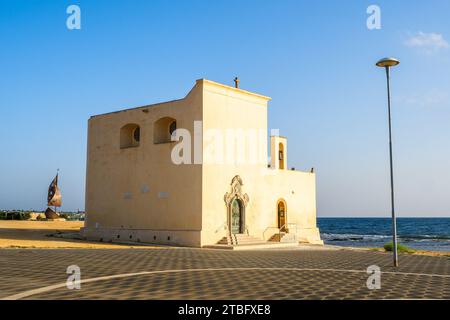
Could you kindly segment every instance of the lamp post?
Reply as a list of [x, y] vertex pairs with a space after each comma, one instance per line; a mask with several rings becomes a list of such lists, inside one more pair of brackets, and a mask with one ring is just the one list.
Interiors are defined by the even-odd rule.
[[392, 147], [391, 126], [391, 109], [390, 86], [390, 68], [399, 65], [400, 61], [394, 58], [390, 57], [391, 58], [384, 58], [380, 60], [375, 65], [379, 67], [385, 68], [386, 72], [387, 83], [388, 105], [389, 136], [390, 167], [390, 173], [391, 195], [392, 224], [393, 244], [393, 258], [394, 266], [398, 268], [399, 262], [398, 264], [397, 241], [397, 234], [396, 219], [394, 205], [394, 190], [393, 167]]

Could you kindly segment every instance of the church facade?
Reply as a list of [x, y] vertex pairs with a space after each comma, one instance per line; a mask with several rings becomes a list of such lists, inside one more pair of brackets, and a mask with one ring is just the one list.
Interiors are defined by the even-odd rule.
[[[296, 242], [322, 244], [316, 222], [315, 173], [298, 171], [287, 168], [287, 139], [276, 134], [268, 138], [267, 115], [269, 97], [210, 81], [201, 78], [183, 99], [94, 116], [89, 119], [86, 186], [86, 221], [82, 231], [86, 238], [101, 241], [133, 242], [202, 247], [216, 245], [238, 245], [247, 243]], [[270, 142], [270, 163], [268, 158]]]

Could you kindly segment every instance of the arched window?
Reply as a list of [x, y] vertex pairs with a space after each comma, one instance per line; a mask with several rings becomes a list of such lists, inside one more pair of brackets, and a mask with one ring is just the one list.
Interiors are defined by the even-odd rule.
[[280, 232], [286, 232], [287, 218], [287, 208], [286, 203], [284, 199], [280, 199], [277, 203], [277, 217], [278, 227], [280, 230]]
[[135, 124], [127, 124], [120, 129], [120, 148], [123, 148], [138, 147], [140, 142], [140, 129], [139, 125]]
[[169, 126], [169, 134], [172, 135], [177, 128], [177, 125], [175, 120], [171, 122]]
[[154, 122], [153, 129], [153, 140], [155, 144], [166, 143], [171, 142], [171, 136], [175, 130], [176, 130], [177, 126], [176, 120], [170, 117], [164, 117]]
[[284, 169], [284, 147], [282, 143], [279, 143], [279, 169]]
[[139, 142], [140, 140], [140, 127], [138, 127], [134, 129], [133, 132], [133, 137], [136, 142]]

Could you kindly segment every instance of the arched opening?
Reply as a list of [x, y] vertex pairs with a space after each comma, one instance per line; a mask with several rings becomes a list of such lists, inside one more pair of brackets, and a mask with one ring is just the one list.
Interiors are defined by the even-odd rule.
[[280, 232], [286, 232], [287, 228], [286, 229], [287, 221], [287, 209], [286, 202], [282, 199], [280, 199], [277, 203], [277, 217], [278, 227], [280, 230]]
[[177, 124], [175, 119], [170, 117], [164, 117], [154, 122], [153, 129], [153, 140], [154, 144], [167, 143], [172, 141], [171, 137], [173, 133], [176, 129], [177, 128]]
[[169, 128], [169, 134], [172, 135], [177, 128], [177, 124], [175, 120], [174, 120], [170, 123]]
[[123, 126], [120, 130], [120, 148], [123, 148], [138, 147], [140, 142], [140, 129], [139, 125], [135, 124], [128, 124]]
[[237, 198], [234, 198], [231, 204], [231, 233], [234, 234], [239, 234], [244, 233], [243, 220], [243, 204], [241, 200]]
[[284, 145], [281, 143], [279, 143], [279, 157], [278, 155], [279, 161], [279, 169], [285, 169], [284, 166]]
[[137, 127], [133, 130], [133, 137], [134, 141], [138, 142], [139, 144], [140, 140], [140, 128], [139, 126]]

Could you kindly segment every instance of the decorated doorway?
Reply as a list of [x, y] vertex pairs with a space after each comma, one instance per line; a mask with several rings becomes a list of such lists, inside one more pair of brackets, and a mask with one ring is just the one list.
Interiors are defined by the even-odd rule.
[[227, 192], [224, 197], [224, 199], [227, 209], [227, 222], [228, 230], [229, 234], [241, 234], [247, 232], [247, 227], [245, 221], [245, 210], [249, 200], [248, 194], [243, 193], [242, 188], [243, 184], [242, 180], [239, 176], [235, 176], [232, 180], [231, 185], [231, 192]]

